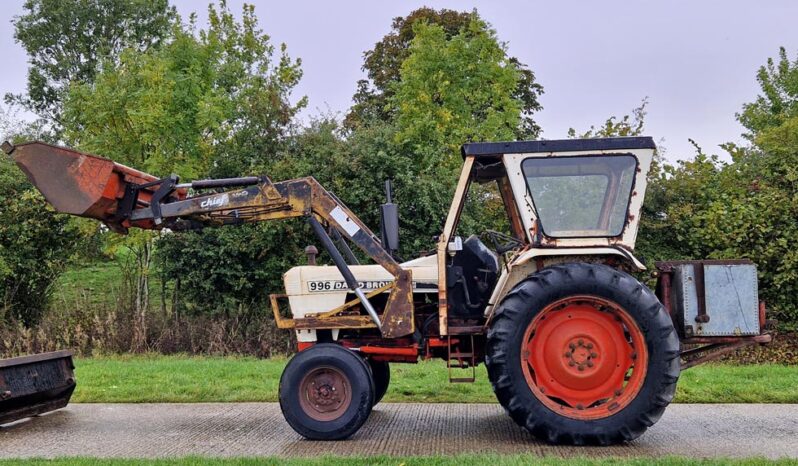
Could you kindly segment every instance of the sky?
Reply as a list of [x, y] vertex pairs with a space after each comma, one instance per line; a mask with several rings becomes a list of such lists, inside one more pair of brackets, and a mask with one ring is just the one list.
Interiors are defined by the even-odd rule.
[[[308, 97], [309, 105], [300, 117], [306, 119], [315, 114], [333, 112], [343, 116], [351, 104], [357, 81], [365, 75], [361, 69], [363, 53], [389, 32], [391, 20], [422, 6], [463, 10], [475, 10], [496, 29], [499, 39], [507, 44], [509, 54], [532, 68], [545, 93], [540, 99], [544, 109], [534, 117], [543, 128], [543, 139], [563, 138], [571, 126], [581, 131], [603, 122], [608, 116], [629, 114], [645, 97], [649, 101], [645, 132], [659, 142], [669, 160], [689, 158], [695, 153], [688, 139], [694, 139], [709, 153], [723, 153], [718, 144], [741, 141], [742, 128], [734, 117], [744, 103], [754, 100], [759, 90], [755, 77], [757, 69], [770, 57], [777, 57], [779, 46], [785, 46], [791, 59], [798, 56], [798, 2], [790, 0], [618, 1], [381, 1], [353, 0], [321, 1], [296, 0], [288, 1], [251, 0], [262, 27], [275, 43], [286, 42], [290, 56], [302, 59], [304, 75], [292, 98]], [[27, 72], [27, 57], [21, 46], [13, 41], [13, 26], [5, 19], [0, 24], [0, 53], [3, 65], [0, 75], [0, 94], [24, 92]], [[171, 0], [185, 20], [190, 12], [197, 11], [200, 25], [205, 25], [207, 1]], [[6, 19], [22, 13], [23, 0], [4, 0]], [[240, 15], [242, 0], [228, 0], [231, 10]]]

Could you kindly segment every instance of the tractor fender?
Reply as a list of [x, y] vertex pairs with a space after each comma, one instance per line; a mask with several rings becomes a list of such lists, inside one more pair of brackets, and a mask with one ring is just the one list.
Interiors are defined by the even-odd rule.
[[646, 270], [645, 265], [630, 252], [619, 247], [603, 246], [598, 247], [538, 248], [530, 248], [522, 251], [509, 262], [508, 267], [503, 269], [495, 287], [488, 305], [485, 310], [485, 315], [490, 316], [494, 308], [516, 284], [543, 266], [565, 262], [598, 262], [607, 257], [615, 257], [619, 259], [633, 271], [637, 272]]
[[511, 266], [521, 265], [538, 258], [555, 256], [566, 257], [593, 256], [617, 256], [627, 263], [637, 272], [646, 270], [646, 266], [630, 252], [619, 247], [573, 247], [563, 248], [559, 247], [557, 248], [531, 248], [521, 253], [511, 261]]

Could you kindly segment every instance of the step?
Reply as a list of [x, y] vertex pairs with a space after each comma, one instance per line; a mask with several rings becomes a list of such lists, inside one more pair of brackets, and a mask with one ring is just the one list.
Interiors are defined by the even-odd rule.
[[448, 326], [448, 333], [451, 335], [469, 335], [484, 334], [484, 327], [480, 325], [481, 326]]
[[472, 383], [475, 381], [475, 377], [471, 377], [453, 378], [450, 377], [449, 382], [452, 383]]

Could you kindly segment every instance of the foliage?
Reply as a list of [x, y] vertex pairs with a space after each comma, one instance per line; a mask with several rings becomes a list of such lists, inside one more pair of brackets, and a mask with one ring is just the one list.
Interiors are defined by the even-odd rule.
[[[401, 256], [411, 257], [434, 246], [433, 236], [439, 233], [449, 204], [459, 165], [459, 155], [455, 149], [465, 139], [511, 139], [519, 120], [520, 106], [512, 96], [519, 76], [508, 62], [505, 52], [485, 23], [474, 18], [467, 30], [448, 38], [436, 25], [417, 25], [428, 30], [418, 34], [402, 71], [402, 80], [396, 93], [397, 102], [422, 103], [429, 72], [453, 74], [441, 100], [418, 110], [433, 118], [444, 113], [454, 116], [435, 122], [434, 134], [424, 133], [427, 127], [414, 126], [413, 108], [398, 109], [396, 122], [376, 122], [345, 133], [331, 117], [321, 117], [285, 138], [274, 156], [260, 159], [255, 169], [277, 180], [297, 178], [312, 174], [324, 187], [333, 192], [369, 226], [379, 226], [378, 205], [385, 200], [382, 187], [386, 178], [393, 181], [400, 210], [401, 232]], [[162, 265], [170, 278], [179, 279], [186, 310], [226, 310], [255, 307], [266, 300], [266, 291], [283, 288], [279, 278], [290, 267], [305, 262], [302, 251], [305, 245], [316, 243], [308, 228], [298, 220], [281, 223], [267, 223], [232, 229], [209, 230], [172, 239], [173, 245], [162, 244]], [[471, 224], [490, 224], [493, 218], [484, 218], [484, 207], [478, 204], [464, 221]], [[237, 175], [253, 172], [241, 171]]]
[[521, 102], [512, 95], [520, 79], [516, 69], [511, 63], [504, 48], [498, 41], [493, 30], [483, 21], [474, 17], [460, 33], [447, 39], [446, 32], [441, 26], [418, 22], [414, 26], [415, 36], [410, 46], [410, 54], [401, 67], [401, 80], [393, 85], [394, 94], [388, 102], [395, 110], [399, 141], [414, 153], [416, 162], [423, 170], [437, 166], [443, 156], [445, 162], [458, 159], [460, 145], [467, 142], [490, 140], [511, 140], [520, 121]]
[[[289, 58], [284, 45], [277, 49], [260, 29], [252, 6], [245, 6], [239, 23], [223, 1], [219, 8], [209, 6], [209, 27], [196, 33], [193, 22], [189, 27], [174, 26], [168, 41], [160, 47], [143, 51], [131, 48], [122, 51], [117, 62], [107, 62], [93, 83], [73, 84], [64, 105], [65, 136], [73, 145], [160, 176], [173, 172], [191, 180], [211, 176], [237, 176], [265, 163], [275, 152], [291, 120], [304, 103], [304, 98], [294, 105], [289, 102], [289, 94], [301, 77], [300, 61]], [[246, 301], [245, 289], [253, 289], [259, 282], [251, 273], [250, 262], [259, 260], [263, 251], [253, 252], [260, 243], [245, 240], [248, 230], [239, 232], [215, 231], [183, 237], [164, 235], [160, 261], [169, 280], [187, 275], [189, 284], [180, 288], [192, 299], [205, 292], [195, 301], [209, 307], [218, 307], [227, 294]], [[134, 241], [125, 243], [137, 257], [139, 276], [147, 277], [150, 273], [152, 241]], [[145, 294], [136, 296], [136, 309], [146, 305], [147, 282], [136, 285]], [[233, 284], [220, 278], [234, 276]]]
[[[358, 81], [358, 90], [353, 98], [355, 103], [347, 115], [344, 124], [347, 129], [355, 129], [376, 121], [387, 122], [394, 120], [396, 107], [389, 104], [395, 93], [394, 86], [401, 81], [401, 66], [411, 53], [411, 45], [416, 35], [415, 24], [420, 23], [440, 26], [447, 41], [468, 28], [473, 20], [480, 20], [476, 11], [469, 13], [446, 9], [435, 10], [426, 6], [413, 11], [406, 16], [394, 18], [390, 32], [375, 44], [374, 48], [364, 53], [363, 70], [367, 72], [368, 79]], [[533, 114], [541, 109], [538, 99], [543, 89], [535, 80], [534, 73], [514, 57], [508, 57], [508, 64], [517, 70], [518, 79], [511, 95], [520, 102], [522, 111], [520, 123], [515, 129], [515, 138], [536, 138], [541, 128], [533, 121]]]
[[42, 196], [30, 186], [25, 177], [8, 158], [0, 155], [0, 199], [4, 200], [0, 208], [0, 322], [12, 319], [19, 320], [26, 325], [33, 325], [39, 321], [49, 302], [54, 283], [63, 269], [66, 260], [74, 249], [77, 233], [66, 216], [56, 214], [46, 205]]
[[71, 82], [92, 83], [102, 61], [114, 61], [123, 49], [130, 47], [141, 50], [158, 45], [169, 32], [169, 27], [175, 15], [167, 0], [26, 0], [24, 6], [25, 14], [14, 17], [15, 38], [28, 52], [30, 64], [26, 95], [6, 95], [6, 101], [19, 103], [56, 127], [60, 128], [62, 100]]
[[266, 305], [269, 292], [275, 292], [283, 287], [279, 278], [290, 266], [304, 261], [302, 252], [305, 245], [311, 243], [306, 239], [307, 235], [294, 221], [284, 223], [253, 225], [244, 225], [234, 228], [208, 229], [171, 235], [161, 240], [158, 245], [157, 260], [165, 278], [174, 281], [175, 293], [172, 304], [174, 313], [222, 315], [226, 317], [255, 314], [261, 316], [270, 315]]
[[748, 258], [757, 264], [760, 282], [760, 295], [768, 304], [772, 316], [777, 318], [784, 327], [795, 329], [798, 323], [798, 257], [794, 245], [798, 239], [798, 164], [798, 116], [796, 102], [798, 94], [798, 60], [790, 62], [781, 48], [778, 65], [771, 59], [759, 71], [757, 77], [763, 93], [752, 103], [746, 104], [738, 118], [748, 131], [746, 136], [751, 142], [750, 146], [740, 147], [730, 144], [723, 146], [731, 153], [732, 163], [720, 163], [716, 157], [709, 157], [700, 150], [695, 160], [668, 168], [663, 184], [664, 190], [672, 193], [666, 201], [664, 214], [682, 254], [692, 258], [706, 257], [715, 259]]
[[619, 118], [612, 116], [605, 120], [602, 125], [597, 128], [593, 125], [586, 131], [579, 133], [573, 128], [569, 128], [568, 133], [568, 138], [583, 138], [625, 137], [638, 136], [643, 135], [645, 122], [645, 118], [647, 113], [646, 108], [648, 104], [648, 97], [644, 98], [639, 106], [633, 109], [631, 113]]
[[307, 128], [287, 141], [283, 154], [274, 168], [274, 172], [285, 178], [294, 178], [311, 173], [326, 188], [334, 193], [369, 226], [376, 231], [379, 224], [379, 205], [385, 201], [383, 186], [385, 180], [392, 180], [395, 193], [394, 201], [399, 205], [401, 230], [401, 254], [407, 257], [432, 247], [432, 235], [439, 231], [443, 220], [440, 210], [442, 203], [448, 202], [448, 185], [414, 164], [413, 155], [402, 152], [395, 142], [396, 130], [394, 126], [386, 124], [376, 124], [357, 130], [345, 139], [341, 136], [342, 131], [337, 122], [328, 118], [313, 123]]
[[762, 94], [758, 95], [754, 102], [744, 104], [742, 112], [737, 115], [740, 122], [749, 131], [748, 138], [754, 141], [761, 131], [782, 126], [788, 119], [798, 116], [798, 57], [790, 62], [785, 47], [780, 47], [777, 61], [769, 57], [765, 65], [760, 68], [756, 75]]
[[241, 171], [273, 152], [272, 147], [303, 102], [292, 106], [286, 98], [301, 77], [300, 62], [289, 59], [283, 46], [277, 57], [268, 37], [259, 30], [253, 7], [247, 5], [240, 25], [223, 2], [220, 9], [209, 7], [209, 28], [196, 36], [191, 29], [175, 26], [168, 43], [159, 48], [143, 51], [128, 48], [120, 54], [118, 63], [108, 63], [93, 83], [76, 84], [71, 89], [63, 107], [67, 141], [90, 152], [98, 152], [115, 160], [164, 177], [171, 171], [190, 179], [205, 176], [211, 171]]

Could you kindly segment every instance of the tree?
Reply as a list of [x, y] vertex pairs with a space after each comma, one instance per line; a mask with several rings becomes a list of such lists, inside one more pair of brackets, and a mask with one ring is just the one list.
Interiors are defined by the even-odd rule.
[[[462, 162], [459, 149], [462, 144], [472, 141], [514, 140], [522, 120], [523, 102], [515, 96], [521, 76], [492, 29], [474, 13], [468, 25], [451, 37], [441, 25], [415, 21], [413, 28], [414, 36], [409, 47], [409, 54], [400, 67], [400, 79], [391, 85], [392, 95], [387, 101], [393, 117], [389, 127], [393, 129], [397, 159], [406, 163], [412, 178], [408, 178], [406, 188], [414, 196], [405, 207], [415, 213], [405, 219], [416, 245], [428, 249], [433, 236], [439, 233], [448, 208]], [[507, 222], [496, 187], [492, 185], [472, 187], [461, 221], [460, 233], [477, 233], [489, 229], [503, 229]]]
[[461, 32], [449, 39], [442, 26], [420, 22], [414, 24], [415, 36], [410, 46], [410, 54], [401, 66], [401, 79], [393, 84], [393, 95], [389, 100], [389, 106], [393, 109], [398, 130], [397, 138], [416, 155], [415, 161], [422, 171], [436, 165], [442, 156], [444, 162], [459, 158], [459, 145], [471, 141], [512, 140], [521, 118], [522, 102], [513, 95], [519, 81], [519, 74], [493, 31], [486, 23], [475, 16]]
[[756, 77], [762, 92], [753, 102], [744, 104], [742, 112], [737, 114], [737, 118], [748, 131], [746, 137], [753, 142], [759, 134], [767, 129], [779, 127], [792, 118], [798, 116], [798, 57], [791, 62], [787, 56], [786, 49], [781, 47], [778, 54], [778, 63], [772, 58], [768, 58], [766, 64], [759, 69]]
[[[375, 121], [389, 122], [393, 117], [395, 108], [388, 103], [394, 94], [394, 86], [401, 78], [401, 66], [411, 53], [410, 46], [416, 35], [414, 28], [415, 23], [426, 23], [440, 26], [447, 40], [467, 29], [472, 20], [479, 17], [476, 12], [462, 12], [446, 9], [436, 10], [423, 6], [404, 17], [394, 18], [391, 31], [375, 44], [374, 48], [364, 53], [363, 70], [367, 72], [368, 79], [358, 80], [358, 89], [353, 98], [354, 104], [346, 116], [344, 126], [350, 130]], [[521, 102], [521, 120], [513, 136], [520, 139], [530, 139], [538, 136], [540, 129], [533, 119], [533, 114], [541, 109], [538, 99], [543, 89], [535, 80], [534, 73], [513, 56], [506, 60], [518, 72], [518, 80], [512, 96]]]
[[723, 171], [724, 192], [703, 216], [708, 227], [705, 237], [718, 256], [728, 257], [734, 254], [751, 259], [757, 264], [760, 276], [761, 293], [776, 316], [787, 328], [798, 329], [798, 253], [793, 246], [798, 240], [798, 161], [798, 57], [790, 61], [783, 46], [779, 51], [778, 62], [770, 57], [756, 75], [762, 92], [753, 102], [744, 104], [738, 119], [748, 131], [745, 135], [752, 144], [746, 148], [728, 144], [724, 147], [732, 154], [733, 163]]
[[167, 45], [144, 53], [133, 48], [122, 51], [117, 64], [108, 64], [93, 83], [73, 85], [66, 100], [64, 114], [67, 141], [88, 151], [101, 153], [117, 161], [163, 176], [173, 172], [188, 178], [206, 176], [212, 170], [239, 174], [275, 152], [274, 145], [305, 100], [293, 105], [286, 99], [301, 77], [300, 61], [290, 60], [283, 46], [277, 57], [268, 36], [259, 31], [253, 6], [245, 7], [242, 23], [238, 25], [223, 1], [220, 10], [209, 7], [209, 29], [196, 36], [190, 31], [176, 26]]
[[[292, 118], [304, 103], [304, 98], [295, 106], [288, 101], [288, 96], [301, 77], [300, 61], [289, 58], [284, 45], [277, 52], [267, 36], [259, 28], [253, 6], [245, 6], [241, 21], [237, 22], [223, 1], [218, 8], [209, 6], [209, 27], [196, 33], [193, 21], [188, 28], [175, 25], [167, 42], [160, 47], [144, 51], [133, 48], [124, 49], [116, 61], [107, 61], [93, 83], [73, 83], [65, 100], [63, 116], [66, 141], [83, 150], [104, 155], [117, 161], [160, 176], [176, 173], [187, 179], [243, 173], [274, 155], [276, 146]], [[148, 278], [152, 264], [154, 234], [133, 236], [125, 245], [137, 258], [139, 284], [134, 306], [139, 324], [143, 324], [148, 302]], [[192, 255], [204, 245], [198, 243], [184, 252]]]
[[19, 103], [52, 125], [58, 131], [61, 125], [62, 101], [71, 82], [91, 83], [98, 72], [103, 61], [114, 61], [125, 47], [143, 50], [159, 45], [168, 34], [175, 15], [174, 8], [168, 6], [168, 0], [27, 0], [24, 5], [25, 14], [14, 17], [15, 38], [28, 52], [30, 65], [28, 73], [27, 95], [5, 95], [6, 101]]
[[602, 125], [597, 128], [593, 125], [586, 131], [579, 133], [573, 128], [569, 128], [568, 133], [568, 138], [583, 138], [623, 137], [638, 136], [644, 135], [645, 119], [647, 113], [646, 108], [648, 104], [648, 99], [647, 97], [642, 100], [640, 105], [632, 110], [630, 114], [625, 115], [619, 119], [615, 116], [611, 116], [604, 121]]

